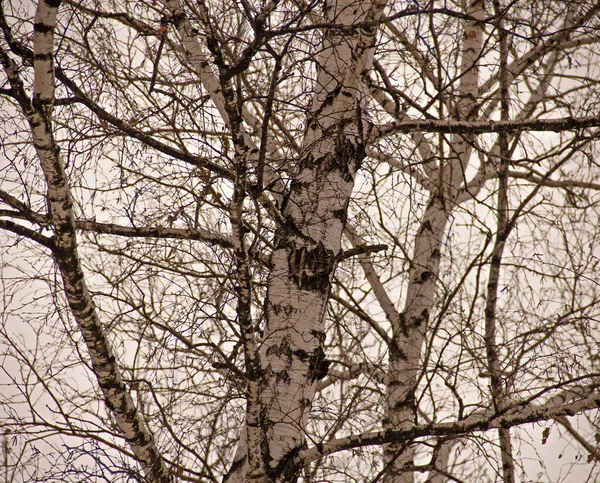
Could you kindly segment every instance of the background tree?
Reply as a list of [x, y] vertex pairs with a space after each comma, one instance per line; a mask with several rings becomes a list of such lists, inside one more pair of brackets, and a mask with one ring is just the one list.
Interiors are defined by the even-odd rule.
[[5, 481], [270, 481], [512, 481], [536, 478], [526, 461], [558, 430], [582, 449], [579, 473], [598, 479], [599, 249], [598, 70], [600, 2], [486, 2], [284, 1], [44, 1], [34, 4], [15, 0], [0, 3], [2, 164], [0, 222], [2, 237], [1, 409]]

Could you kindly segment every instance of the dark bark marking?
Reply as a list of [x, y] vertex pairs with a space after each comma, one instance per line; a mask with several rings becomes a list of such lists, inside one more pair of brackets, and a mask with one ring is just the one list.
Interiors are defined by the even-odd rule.
[[340, 210], [335, 210], [331, 213], [334, 217], [339, 219], [343, 224], [345, 227], [347, 220], [347, 210], [345, 209], [338, 209]]
[[[407, 359], [406, 353], [399, 346], [396, 340], [392, 340], [389, 347], [390, 351], [390, 360], [399, 360], [406, 361]], [[405, 328], [403, 323], [402, 327], [404, 335], [407, 335]], [[392, 381], [389, 385], [393, 385]]]
[[268, 348], [266, 352], [266, 356], [272, 355], [276, 355], [283, 358], [285, 357], [288, 361], [288, 362], [292, 360], [293, 354], [289, 341], [287, 339], [283, 339], [279, 345], [273, 345]]
[[[34, 30], [35, 32], [44, 33], [52, 33], [54, 30], [54, 25], [50, 25], [40, 22], [34, 24]], [[42, 54], [48, 58], [52, 58], [52, 54]], [[40, 58], [39, 55], [41, 54], [34, 55], [34, 59]]]
[[313, 337], [316, 337], [319, 342], [319, 344], [323, 344], [325, 340], [326, 336], [325, 332], [312, 329], [311, 330], [310, 332]]
[[422, 224], [420, 231], [419, 229], [419, 234], [421, 234], [425, 232], [426, 230], [432, 233], [433, 233], [433, 229], [430, 221], [428, 220]]
[[271, 307], [275, 315], [278, 315], [283, 312], [286, 316], [290, 316], [291, 314], [296, 312], [297, 310], [296, 308], [290, 305], [276, 304], [272, 304]]
[[307, 398], [300, 398], [299, 401], [301, 408], [309, 408], [312, 406], [312, 402], [311, 399]]
[[281, 460], [275, 468], [271, 468], [267, 465], [267, 475], [274, 481], [285, 481], [291, 483], [295, 483], [298, 481], [299, 475], [301, 469], [297, 463], [298, 459], [297, 457], [301, 450], [306, 449], [306, 442], [304, 444], [293, 449], [287, 454]]
[[276, 378], [276, 382], [278, 383], [282, 382], [284, 383], [288, 383], [292, 380], [291, 379], [287, 371], [286, 372], [285, 370], [278, 373], [277, 372]]
[[[410, 329], [413, 329], [422, 325], [423, 324], [427, 324], [429, 320], [429, 310], [425, 308], [419, 315], [411, 317], [409, 321]], [[403, 331], [405, 336], [408, 334], [408, 330], [403, 327]], [[403, 360], [407, 360], [404, 357]]]
[[406, 397], [399, 401], [395, 403], [393, 409], [396, 410], [396, 411], [406, 407], [411, 408], [409, 409], [414, 410], [415, 406], [414, 393], [412, 390], [406, 395]]
[[[355, 144], [349, 140], [347, 136], [340, 132], [336, 137], [335, 148], [335, 159], [336, 161], [330, 169], [336, 168], [340, 170], [343, 179], [347, 182], [352, 182], [354, 179], [354, 175], [359, 168], [365, 156], [364, 146], [359, 143]], [[340, 124], [339, 128], [341, 131], [342, 127]]]
[[309, 360], [308, 378], [312, 382], [322, 379], [327, 376], [329, 367], [331, 362], [325, 359], [325, 354], [322, 347], [318, 346], [313, 352]]
[[243, 457], [237, 460], [232, 463], [229, 470], [225, 475], [223, 479], [223, 481], [228, 481], [229, 477], [233, 474], [238, 471], [240, 467], [244, 464], [247, 458], [248, 457], [244, 456]]
[[308, 352], [302, 349], [298, 349], [296, 350], [292, 353], [302, 361], [306, 361], [309, 357]]
[[425, 308], [421, 313], [419, 317], [415, 317], [413, 321], [415, 327], [422, 325], [423, 323], [427, 323], [429, 319], [429, 310]]
[[294, 248], [291, 249], [288, 257], [290, 273], [290, 277], [299, 289], [318, 291], [322, 293], [327, 293], [330, 285], [330, 281], [329, 277], [333, 270], [335, 261], [335, 256], [333, 251], [326, 249], [321, 242], [314, 248], [310, 249], [306, 247]]
[[[52, 60], [53, 58], [53, 53], [51, 52], [48, 52], [44, 53], [40, 53], [34, 54], [34, 60]], [[53, 70], [49, 69], [48, 73], [53, 74]], [[43, 26], [43, 24], [37, 24], [37, 26]], [[36, 28], [37, 31], [41, 30], [38, 28]]]
[[[310, 153], [302, 160], [301, 167], [310, 169], [320, 173], [326, 174], [336, 171], [340, 172], [343, 180], [347, 182], [352, 182], [356, 172], [360, 167], [365, 156], [365, 151], [364, 147], [356, 138], [352, 141], [348, 135], [343, 132], [345, 126], [353, 121], [345, 118], [345, 120], [327, 129], [323, 136], [334, 138], [334, 151], [325, 155], [315, 158]], [[295, 183], [292, 187], [300, 185], [300, 183]]]

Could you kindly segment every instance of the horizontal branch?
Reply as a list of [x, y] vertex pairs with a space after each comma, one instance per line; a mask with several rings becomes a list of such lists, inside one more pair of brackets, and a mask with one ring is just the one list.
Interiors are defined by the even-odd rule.
[[367, 245], [357, 246], [351, 249], [345, 250], [337, 257], [337, 262], [342, 261], [355, 256], [360, 255], [374, 253], [387, 250], [389, 247], [385, 244], [378, 244], [374, 245]]
[[508, 428], [540, 421], [575, 415], [586, 411], [600, 408], [600, 393], [592, 389], [592, 394], [576, 401], [564, 401], [560, 403], [551, 402], [539, 406], [527, 407], [513, 407], [500, 414], [475, 414], [459, 421], [444, 423], [434, 423], [422, 425], [418, 425], [406, 430], [386, 430], [370, 432], [338, 439], [320, 444], [300, 452], [297, 457], [298, 465], [304, 465], [328, 455], [342, 451], [360, 447], [379, 445], [395, 442], [409, 442], [419, 438], [434, 436], [457, 436], [500, 428]]
[[[190, 240], [201, 241], [227, 249], [232, 248], [233, 244], [229, 238], [214, 233], [205, 229], [186, 229], [157, 226], [149, 226], [137, 227], [77, 219], [75, 223], [76, 229], [101, 234], [138, 238], [156, 238]], [[0, 199], [19, 211], [12, 213], [5, 213], [0, 215], [14, 218], [24, 219], [30, 222], [45, 225], [50, 223], [49, 217], [31, 210], [27, 205], [5, 191], [0, 190]], [[40, 235], [34, 231], [13, 223], [6, 220], [2, 227], [38, 242], [43, 245], [49, 247], [48, 243], [51, 243], [51, 239]]]
[[374, 134], [378, 137], [399, 133], [409, 133], [418, 131], [457, 134], [499, 133], [506, 132], [533, 131], [548, 131], [557, 132], [594, 127], [600, 126], [600, 115], [598, 116], [574, 117], [570, 116], [556, 119], [514, 120], [502, 121], [466, 121], [434, 120], [406, 120], [393, 122], [379, 126]]
[[[18, 211], [18, 217], [21, 219], [25, 219], [33, 223], [44, 225], [49, 223], [49, 219], [46, 215], [38, 213], [33, 210], [25, 203], [21, 201], [16, 197], [5, 191], [0, 188], [0, 200], [8, 205]], [[17, 213], [10, 215], [16, 217]]]
[[380, 366], [366, 362], [362, 362], [349, 365], [345, 370], [329, 369], [327, 377], [318, 384], [317, 391], [321, 391], [332, 385], [338, 381], [349, 381], [357, 378], [361, 375], [366, 375], [370, 377], [378, 383], [385, 386], [388, 382], [388, 378], [386, 373]]
[[584, 181], [571, 179], [555, 180], [543, 178], [542, 176], [538, 176], [532, 173], [528, 173], [510, 170], [509, 173], [509, 177], [514, 178], [523, 179], [536, 184], [541, 184], [548, 187], [571, 188], [580, 188], [594, 190], [600, 190], [600, 183], [588, 181]]
[[158, 226], [150, 227], [130, 227], [121, 225], [106, 223], [102, 223], [89, 220], [76, 220], [76, 228], [80, 230], [103, 234], [139, 238], [164, 238], [203, 241], [207, 243], [217, 245], [226, 248], [233, 248], [232, 241], [225, 237], [220, 236], [207, 230], [199, 229], [184, 229]]
[[55, 249], [54, 248], [54, 242], [52, 238], [42, 235], [36, 231], [30, 229], [16, 223], [10, 220], [0, 219], [0, 230], [5, 230], [30, 239], [51, 250]]

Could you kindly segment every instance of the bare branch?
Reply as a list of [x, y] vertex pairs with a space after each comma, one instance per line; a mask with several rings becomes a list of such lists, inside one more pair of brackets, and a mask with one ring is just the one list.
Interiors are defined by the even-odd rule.
[[370, 432], [330, 441], [302, 451], [298, 454], [298, 459], [303, 465], [327, 455], [355, 448], [376, 445], [380, 445], [392, 442], [409, 442], [419, 438], [431, 436], [453, 436], [466, 435], [474, 432], [494, 430], [501, 427], [509, 428], [532, 423], [554, 419], [600, 408], [600, 395], [593, 394], [582, 398], [561, 403], [548, 404], [526, 408], [519, 407], [507, 410], [501, 414], [475, 414], [460, 421], [445, 423], [435, 423], [414, 426], [412, 429], [395, 431], [391, 430]]
[[594, 116], [576, 117], [568, 116], [563, 118], [549, 119], [517, 120], [497, 121], [456, 121], [422, 120], [400, 121], [381, 126], [377, 131], [378, 136], [385, 136], [395, 133], [410, 133], [415, 131], [432, 132], [451, 134], [472, 134], [533, 131], [544, 132], [558, 132], [596, 127], [600, 126], [600, 116]]

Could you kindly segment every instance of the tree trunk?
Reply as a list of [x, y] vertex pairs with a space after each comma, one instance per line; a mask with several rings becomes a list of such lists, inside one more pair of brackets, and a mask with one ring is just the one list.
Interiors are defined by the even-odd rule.
[[[300, 469], [291, 464], [292, 459], [304, 445], [304, 432], [318, 381], [326, 375], [328, 366], [323, 349], [325, 337], [324, 319], [332, 275], [341, 251], [341, 239], [355, 176], [365, 155], [364, 137], [366, 133], [363, 109], [367, 99], [364, 76], [371, 66], [377, 30], [376, 23], [381, 16], [386, 1], [359, 2], [355, 0], [343, 0], [326, 5], [326, 21], [351, 27], [360, 22], [370, 22], [367, 26], [346, 30], [328, 29], [324, 37], [321, 53], [318, 60], [319, 71], [298, 174], [293, 181], [283, 209], [284, 224], [278, 229], [276, 246], [272, 255], [265, 310], [267, 323], [260, 354], [263, 374], [260, 392], [259, 425], [263, 433], [260, 449], [267, 473], [260, 481], [295, 481]], [[245, 482], [250, 471], [247, 461], [247, 430], [240, 442], [234, 462], [225, 482]]]
[[[446, 158], [440, 153], [440, 164], [434, 176], [430, 175], [431, 181], [437, 186], [432, 191], [416, 236], [404, 309], [397, 322], [392, 324], [393, 336], [389, 357], [389, 376], [387, 390], [387, 416], [383, 428], [398, 430], [407, 429], [417, 423], [417, 409], [415, 401], [415, 394], [424, 367], [421, 358], [422, 347], [428, 335], [428, 322], [434, 303], [443, 239], [448, 221], [460, 188], [464, 181], [464, 176], [472, 150], [471, 145], [473, 135], [454, 135], [448, 150], [449, 154]], [[482, 24], [470, 20], [466, 23], [462, 46], [462, 55], [457, 99], [447, 106], [455, 120], [475, 120], [477, 113], [478, 77], [477, 63], [481, 50], [482, 40]], [[384, 462], [386, 466], [385, 483], [408, 483], [413, 481], [413, 475], [409, 467], [414, 457], [414, 450], [403, 443], [393, 443], [384, 448]], [[485, 13], [482, 0], [473, 0], [466, 9], [471, 17], [482, 19]]]

